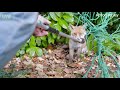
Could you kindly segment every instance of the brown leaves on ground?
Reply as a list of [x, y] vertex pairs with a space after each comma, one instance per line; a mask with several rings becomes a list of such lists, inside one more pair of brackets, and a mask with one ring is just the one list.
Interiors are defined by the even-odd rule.
[[[68, 60], [69, 56], [69, 50], [67, 45], [59, 45], [54, 47], [50, 46], [47, 48], [48, 54], [44, 55], [41, 57], [35, 57], [31, 58], [26, 55], [23, 56], [23, 58], [13, 58], [13, 60], [8, 63], [5, 67], [5, 70], [10, 71], [15, 71], [26, 70], [28, 71], [25, 75], [21, 76], [21, 75], [14, 76], [20, 78], [20, 77], [25, 78], [81, 78], [86, 72], [91, 65], [92, 61], [93, 54], [91, 52], [91, 56], [85, 56], [79, 59], [74, 62], [70, 63]], [[93, 66], [91, 71], [89, 72], [87, 77], [90, 78], [94, 77], [92, 76], [100, 77], [100, 70], [99, 73], [96, 75], [95, 76], [96, 70], [97, 66], [98, 68], [97, 59], [95, 63]], [[112, 70], [116, 70], [116, 67], [113, 62], [109, 57], [105, 57], [106, 62], [107, 66], [109, 66]], [[15, 67], [10, 68], [12, 64]], [[119, 55], [119, 61], [118, 61], [120, 64], [120, 57]]]

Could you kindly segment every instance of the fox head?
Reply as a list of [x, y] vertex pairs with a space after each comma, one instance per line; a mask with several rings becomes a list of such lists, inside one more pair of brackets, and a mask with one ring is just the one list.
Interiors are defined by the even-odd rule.
[[85, 26], [86, 25], [76, 26], [70, 25], [71, 35], [72, 36], [77, 39], [80, 40], [80, 39], [84, 39], [85, 40], [86, 33]]

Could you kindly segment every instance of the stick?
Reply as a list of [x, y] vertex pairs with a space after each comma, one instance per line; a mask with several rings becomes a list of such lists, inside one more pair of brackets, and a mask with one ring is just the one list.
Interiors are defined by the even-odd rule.
[[45, 29], [45, 30], [55, 34], [59, 34], [57, 35], [68, 38], [74, 40], [75, 42], [84, 43], [85, 41], [85, 40], [81, 38], [80, 40], [77, 39], [73, 37], [62, 32], [60, 32], [57, 30], [52, 28], [47, 25], [45, 25], [39, 21], [37, 24], [37, 26], [41, 28], [41, 27]]

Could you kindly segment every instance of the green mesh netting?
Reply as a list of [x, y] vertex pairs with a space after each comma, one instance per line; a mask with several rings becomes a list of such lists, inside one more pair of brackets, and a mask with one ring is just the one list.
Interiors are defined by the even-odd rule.
[[[94, 65], [96, 58], [98, 61], [98, 68], [96, 70], [96, 75], [100, 69], [101, 71], [101, 78], [109, 78], [111, 77], [110, 72], [111, 72], [109, 67], [107, 66], [103, 57], [103, 52], [108, 54], [112, 57], [112, 61], [113, 59], [115, 64], [117, 68], [117, 69], [114, 73], [113, 71], [114, 77], [120, 77], [120, 67], [117, 61], [117, 58], [112, 54], [116, 52], [115, 51], [110, 49], [109, 48], [109, 47], [104, 45], [103, 42], [105, 42], [105, 40], [109, 40], [115, 43], [116, 43], [114, 39], [115, 38], [120, 38], [117, 34], [116, 36], [115, 33], [120, 33], [120, 24], [117, 29], [114, 33], [110, 34], [107, 31], [108, 26], [109, 24], [114, 22], [120, 19], [118, 18], [114, 20], [112, 20], [115, 16], [116, 12], [104, 12], [106, 13], [100, 12], [85, 12], [79, 13], [79, 11], [76, 15], [80, 16], [79, 17], [75, 17], [78, 19], [77, 26], [79, 23], [84, 24], [86, 23], [87, 24], [87, 28], [86, 28], [88, 33], [87, 36], [91, 35], [92, 33], [94, 36], [94, 38], [97, 42], [97, 52], [96, 52], [94, 57], [92, 61], [92, 63], [85, 75], [84, 74], [83, 78], [86, 78], [88, 74], [91, 70], [93, 65]], [[118, 48], [120, 45], [119, 43]], [[93, 76], [96, 77], [96, 76], [97, 75]], [[95, 22], [98, 21], [100, 22]]]

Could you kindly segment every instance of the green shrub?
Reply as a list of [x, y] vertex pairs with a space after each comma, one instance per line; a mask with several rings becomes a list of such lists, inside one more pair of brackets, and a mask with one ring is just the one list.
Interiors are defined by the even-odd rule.
[[[46, 48], [48, 45], [58, 43], [58, 42], [63, 43], [68, 43], [68, 39], [66, 38], [64, 38], [52, 33], [49, 33], [47, 36], [39, 37], [32, 36], [24, 46], [17, 52], [16, 56], [20, 56], [25, 54], [26, 53], [30, 55], [32, 57], [36, 55], [38, 56], [42, 56], [44, 53], [42, 52], [42, 48]], [[50, 27], [51, 26], [53, 28], [58, 30], [59, 31], [69, 34], [70, 32], [68, 26], [69, 28], [69, 24], [74, 24], [74, 14], [71, 12], [55, 12], [43, 13], [42, 11], [43, 16], [49, 20], [51, 21]]]
[[[89, 25], [91, 21], [95, 26], [100, 27], [101, 23], [105, 21], [106, 20], [107, 24], [106, 30], [105, 30], [106, 32], [101, 33], [101, 37], [105, 36], [103, 37], [106, 39], [102, 41], [102, 44], [106, 47], [110, 49], [111, 51], [115, 51], [116, 53], [120, 53], [120, 29], [119, 27], [120, 23], [119, 16], [120, 18], [120, 13], [118, 12], [114, 12], [110, 13], [113, 14], [108, 18], [110, 19], [108, 23], [106, 19], [105, 16], [104, 18], [104, 13], [106, 16], [106, 13], [104, 12], [80, 12], [82, 13], [76, 12], [42, 12], [41, 14], [46, 18], [51, 21], [51, 22], [50, 26], [60, 31], [65, 33], [70, 34], [69, 25], [69, 24], [80, 25], [86, 23], [88, 24], [87, 29], [86, 29], [88, 33], [87, 36], [87, 44], [88, 48], [91, 52], [92, 49], [94, 52], [97, 52], [98, 48], [96, 36], [94, 36], [93, 31], [94, 33], [94, 27]], [[31, 57], [37, 55], [37, 56], [41, 56], [45, 53], [42, 52], [42, 48], [46, 48], [48, 45], [58, 43], [68, 44], [69, 39], [67, 38], [61, 37], [55, 34], [51, 33], [50, 32], [47, 36], [39, 37], [32, 36], [22, 48], [17, 52], [16, 56], [20, 56], [26, 54], [24, 53], [28, 53]], [[85, 16], [89, 21], [85, 20]], [[108, 54], [104, 52], [105, 55], [109, 55]], [[84, 18], [82, 17], [83, 15], [84, 17]], [[108, 14], [110, 14], [109, 12]], [[81, 17], [80, 15], [81, 13]], [[93, 32], [91, 32], [92, 30]]]

